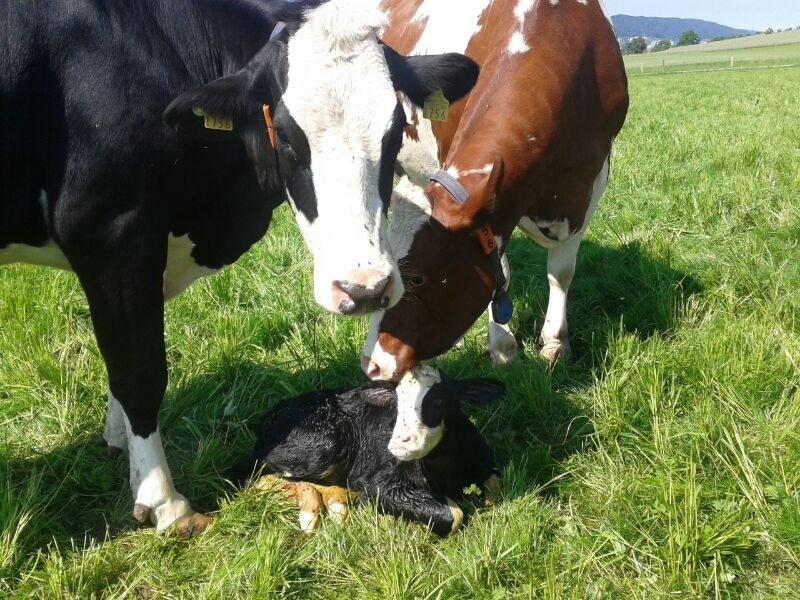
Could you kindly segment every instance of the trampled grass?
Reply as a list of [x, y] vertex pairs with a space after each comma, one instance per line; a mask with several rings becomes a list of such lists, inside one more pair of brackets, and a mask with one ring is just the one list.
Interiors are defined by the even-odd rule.
[[199, 284], [167, 307], [167, 335], [171, 378], [161, 422], [175, 479], [181, 491], [218, 514], [213, 527], [197, 540], [181, 541], [133, 526], [125, 460], [110, 463], [95, 442], [102, 430], [105, 391], [104, 370], [92, 337], [86, 304], [72, 275], [30, 267], [2, 268], [0, 281], [0, 594], [14, 597], [265, 598], [796, 598], [800, 589], [800, 99], [800, 69], [633, 78], [631, 114], [615, 150], [612, 179], [581, 253], [569, 311], [576, 362], [549, 370], [536, 358], [534, 343], [545, 303], [544, 252], [517, 236], [510, 247], [517, 314], [512, 322], [527, 356], [505, 369], [493, 370], [482, 356], [486, 326], [480, 322], [460, 346], [438, 362], [453, 375], [495, 375], [507, 383], [508, 395], [497, 407], [473, 413], [504, 468], [505, 498], [497, 508], [477, 513], [463, 532], [441, 541], [420, 526], [377, 515], [369, 506], [356, 510], [347, 529], [328, 522], [314, 536], [301, 535], [290, 503], [253, 490], [235, 494], [223, 480], [224, 472], [253, 442], [248, 427], [278, 398], [321, 386], [355, 385], [362, 381], [357, 361], [366, 322], [325, 316], [310, 300], [310, 261], [285, 207], [265, 239], [233, 268]]

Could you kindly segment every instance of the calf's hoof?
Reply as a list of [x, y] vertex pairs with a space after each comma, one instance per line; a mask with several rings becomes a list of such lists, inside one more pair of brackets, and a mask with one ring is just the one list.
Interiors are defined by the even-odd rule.
[[196, 513], [179, 518], [174, 525], [174, 531], [177, 536], [182, 539], [187, 539], [203, 533], [212, 522], [213, 518], [202, 513]]
[[501, 479], [496, 475], [492, 474], [482, 485], [484, 492], [484, 506], [488, 508], [494, 506], [498, 503], [502, 485]]
[[450, 531], [451, 534], [454, 533], [462, 527], [464, 520], [464, 514], [462, 509], [451, 499], [447, 497], [447, 503], [451, 513], [453, 519]]
[[571, 349], [568, 341], [564, 341], [556, 339], [548, 341], [542, 341], [542, 347], [539, 352], [540, 357], [546, 361], [551, 366], [560, 360], [567, 362], [569, 362], [571, 358]]
[[297, 483], [295, 494], [300, 508], [299, 523], [301, 530], [307, 533], [313, 532], [319, 524], [321, 514], [323, 511], [324, 503], [321, 495], [315, 488], [308, 484], [302, 483]]
[[338, 486], [323, 486], [311, 484], [321, 495], [325, 506], [330, 517], [337, 523], [341, 525], [346, 524], [349, 514], [349, 505], [357, 500], [359, 494]]

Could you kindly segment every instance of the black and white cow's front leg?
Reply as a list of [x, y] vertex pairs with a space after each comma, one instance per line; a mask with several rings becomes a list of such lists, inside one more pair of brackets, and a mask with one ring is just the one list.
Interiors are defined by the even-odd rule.
[[[158, 427], [158, 412], [167, 385], [167, 369], [164, 336], [163, 291], [163, 275], [166, 258], [166, 235], [163, 244], [154, 242], [152, 236], [127, 235], [123, 233], [110, 251], [69, 252], [68, 259], [81, 282], [88, 299], [97, 342], [106, 364], [109, 381], [108, 410], [103, 436], [110, 447], [117, 448], [127, 445], [130, 463], [130, 483], [134, 500], [134, 517], [141, 522], [152, 522], [160, 532], [176, 523], [179, 533], [185, 535], [200, 531], [207, 526], [210, 518], [194, 512], [185, 497], [176, 491], [165, 456]], [[106, 247], [102, 240], [98, 240], [98, 248]]]
[[[511, 362], [516, 358], [518, 344], [508, 325], [501, 324], [494, 321], [491, 303], [487, 309], [488, 319], [488, 339], [487, 352], [493, 364], [498, 365], [503, 365]], [[503, 290], [507, 291], [510, 283], [510, 278], [511, 272], [507, 254], [502, 254], [502, 266], [506, 282]]]

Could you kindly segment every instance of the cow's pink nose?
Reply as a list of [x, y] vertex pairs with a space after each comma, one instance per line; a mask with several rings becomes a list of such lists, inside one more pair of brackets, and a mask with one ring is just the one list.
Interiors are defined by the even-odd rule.
[[385, 275], [375, 270], [367, 270], [364, 274], [352, 272], [347, 280], [337, 280], [333, 282], [332, 290], [335, 302], [342, 314], [347, 315], [371, 313], [387, 307], [389, 302], [388, 289], [391, 279], [391, 275]]
[[407, 443], [411, 441], [411, 436], [406, 436], [401, 439], [402, 444], [403, 443]]

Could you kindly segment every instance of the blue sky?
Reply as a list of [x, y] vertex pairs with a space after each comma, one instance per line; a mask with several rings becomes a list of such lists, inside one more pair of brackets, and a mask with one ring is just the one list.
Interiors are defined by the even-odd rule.
[[621, 14], [640, 16], [674, 17], [703, 19], [738, 28], [764, 30], [770, 27], [775, 29], [800, 26], [800, 0], [602, 0], [610, 15]]

